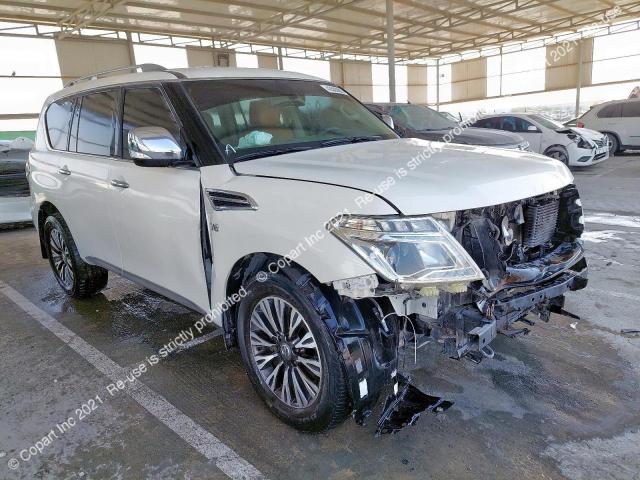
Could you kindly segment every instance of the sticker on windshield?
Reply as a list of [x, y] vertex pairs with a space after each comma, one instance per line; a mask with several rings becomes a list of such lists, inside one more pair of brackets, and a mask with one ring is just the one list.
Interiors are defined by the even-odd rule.
[[346, 95], [347, 93], [339, 87], [332, 85], [321, 84], [320, 86], [326, 90], [328, 92], [333, 94], [337, 94]]

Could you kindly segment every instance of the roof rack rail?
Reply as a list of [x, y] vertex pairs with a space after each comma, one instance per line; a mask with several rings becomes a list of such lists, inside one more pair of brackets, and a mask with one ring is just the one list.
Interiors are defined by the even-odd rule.
[[128, 66], [111, 69], [75, 79], [70, 81], [64, 85], [65, 88], [84, 81], [94, 80], [105, 77], [111, 74], [119, 72], [135, 72], [139, 70], [141, 72], [164, 72], [171, 73], [179, 77], [178, 72], [174, 72], [160, 65], [151, 63], [141, 64]]

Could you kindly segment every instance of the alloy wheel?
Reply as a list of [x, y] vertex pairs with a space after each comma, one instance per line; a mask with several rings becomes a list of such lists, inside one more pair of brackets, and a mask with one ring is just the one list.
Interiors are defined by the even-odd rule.
[[262, 379], [273, 393], [285, 404], [293, 408], [304, 408], [311, 404], [319, 394], [322, 377], [322, 365], [316, 340], [307, 322], [297, 309], [284, 299], [274, 296], [262, 298], [253, 309], [250, 320], [250, 342], [253, 359]]
[[74, 280], [73, 267], [68, 247], [61, 232], [58, 228], [54, 228], [50, 231], [49, 240], [50, 251], [53, 268], [56, 275], [65, 288], [69, 289], [73, 288]]

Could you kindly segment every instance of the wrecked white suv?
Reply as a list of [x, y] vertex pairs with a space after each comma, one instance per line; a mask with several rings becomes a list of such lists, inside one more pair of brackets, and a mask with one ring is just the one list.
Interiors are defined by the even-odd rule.
[[271, 410], [284, 421], [302, 430], [316, 431], [331, 428], [351, 414], [362, 422], [382, 395], [388, 393], [377, 431], [383, 434], [414, 422], [421, 410], [444, 410], [451, 402], [421, 393], [398, 368], [399, 351], [431, 342], [450, 357], [478, 360], [492, 356], [491, 342], [499, 332], [513, 336], [529, 331], [516, 323], [530, 314], [547, 321], [551, 312], [563, 313], [564, 293], [585, 287], [587, 269], [580, 238], [583, 228], [581, 204], [569, 170], [558, 161], [530, 153], [401, 138], [343, 89], [317, 78], [287, 72], [252, 69], [188, 69], [172, 71], [146, 64], [136, 73], [98, 75], [76, 81], [46, 100], [27, 168], [31, 187], [33, 220], [38, 229], [43, 257], [48, 258], [57, 282], [70, 295], [81, 298], [95, 294], [106, 286], [110, 270], [197, 311], [223, 329], [227, 347], [238, 346], [252, 384]]

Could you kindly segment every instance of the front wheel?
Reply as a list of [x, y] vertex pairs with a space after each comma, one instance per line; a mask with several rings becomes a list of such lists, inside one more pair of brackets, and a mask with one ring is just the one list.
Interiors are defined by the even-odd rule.
[[88, 264], [81, 259], [72, 236], [62, 216], [58, 212], [47, 217], [44, 223], [44, 237], [50, 265], [57, 281], [67, 294], [77, 298], [85, 298], [93, 295], [101, 290], [108, 284], [108, 271], [103, 268]]
[[309, 300], [303, 295], [298, 286], [282, 273], [271, 275], [263, 284], [255, 280], [245, 287], [247, 292], [238, 310], [238, 337], [242, 358], [253, 386], [272, 412], [282, 420], [295, 428], [306, 431], [322, 431], [332, 428], [344, 420], [348, 413], [348, 394], [342, 364], [329, 332], [322, 319]]
[[546, 156], [553, 158], [560, 161], [568, 166], [569, 164], [569, 159], [567, 153], [563, 148], [557, 147], [550, 147], [545, 153]]

